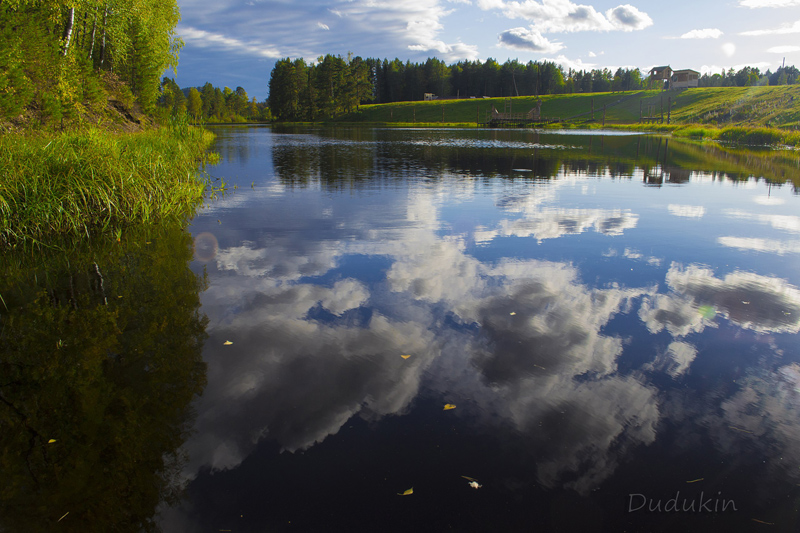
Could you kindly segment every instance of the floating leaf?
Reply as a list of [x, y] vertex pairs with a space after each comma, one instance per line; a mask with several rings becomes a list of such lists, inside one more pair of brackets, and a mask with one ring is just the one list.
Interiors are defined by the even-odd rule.
[[68, 511], [67, 513], [66, 513], [60, 518], [59, 518], [57, 522], [59, 522], [65, 518], [69, 513]]
[[400, 495], [404, 496], [413, 494], [413, 487], [407, 490], [402, 493], [398, 493], [398, 495]]
[[477, 481], [470, 481], [468, 483], [471, 488], [477, 489], [482, 487], [482, 485], [478, 484]]
[[514, 312], [510, 312], [510, 314], [509, 312], [510, 316], [514, 316], [517, 314]]
[[469, 477], [470, 476], [464, 476], [462, 475], [461, 477], [470, 481], [477, 481], [477, 479]]
[[401, 355], [401, 356], [403, 359], [407, 359], [411, 357], [411, 355]]
[[704, 478], [700, 478], [692, 480], [685, 482], [688, 483], [693, 483], [698, 482], [704, 480]]
[[444, 410], [449, 410], [457, 408], [455, 404], [449, 404], [449, 403], [444, 406]]
[[223, 344], [227, 346], [227, 345], [231, 345], [233, 344], [232, 341], [230, 341], [226, 340]]
[[48, 444], [51, 444], [57, 442], [56, 439], [50, 439], [48, 442]]

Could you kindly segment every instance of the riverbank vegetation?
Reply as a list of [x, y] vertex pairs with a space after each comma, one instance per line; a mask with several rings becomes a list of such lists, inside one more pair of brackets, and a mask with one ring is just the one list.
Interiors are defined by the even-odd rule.
[[111, 106], [128, 107], [135, 101], [147, 114], [153, 111], [159, 96], [161, 75], [168, 68], [175, 68], [182, 43], [175, 33], [179, 12], [176, 0], [85, 0], [79, 3], [47, 2], [32, 0], [8, 0], [0, 4], [0, 88], [0, 118], [9, 123], [27, 125], [38, 122], [44, 125], [77, 122], [84, 117], [101, 112], [107, 105], [104, 77], [109, 75], [125, 84], [129, 96], [111, 101]]
[[174, 121], [171, 125], [134, 134], [112, 135], [102, 129], [88, 128], [78, 132], [58, 134], [0, 135], [0, 243], [13, 245], [40, 243], [54, 235], [89, 236], [101, 230], [119, 236], [131, 224], [169, 218], [184, 218], [191, 214], [203, 197], [206, 183], [197, 177], [198, 163], [214, 137], [208, 131], [191, 127], [184, 121]]

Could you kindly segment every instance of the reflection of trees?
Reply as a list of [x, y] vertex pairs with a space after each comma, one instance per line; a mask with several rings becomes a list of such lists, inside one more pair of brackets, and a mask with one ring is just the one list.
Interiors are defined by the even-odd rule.
[[[286, 136], [272, 148], [278, 176], [287, 183], [302, 184], [319, 181], [327, 188], [341, 188], [344, 183], [366, 187], [375, 185], [375, 180], [392, 181], [408, 177], [437, 178], [445, 174], [453, 174], [511, 179], [556, 178], [563, 172], [572, 175], [607, 175], [624, 178], [633, 176], [637, 168], [642, 169], [645, 183], [655, 185], [666, 183], [686, 183], [694, 172], [709, 174], [717, 179], [746, 180], [754, 176], [781, 183], [795, 179], [797, 158], [786, 153], [730, 149], [708, 144], [698, 145], [691, 142], [657, 136], [624, 135], [618, 136], [577, 135], [566, 137], [526, 130], [424, 131], [337, 128], [313, 130], [315, 143], [293, 141], [293, 136]], [[280, 132], [308, 135], [308, 130], [294, 129]], [[522, 175], [514, 169], [530, 170]]]
[[199, 294], [205, 283], [186, 268], [192, 252], [190, 236], [177, 227], [155, 229], [148, 235], [131, 235], [121, 243], [93, 244], [93, 248], [30, 265], [28, 260], [6, 256], [0, 266], [3, 281], [0, 289], [6, 308], [0, 318], [0, 474], [0, 528], [10, 531], [50, 531], [64, 514], [68, 513], [57, 526], [67, 531], [119, 531], [156, 530], [152, 517], [160, 501], [175, 498], [171, 478], [179, 472], [181, 460], [177, 450], [187, 435], [190, 402], [205, 386], [205, 370], [201, 356], [206, 319], [199, 314]]

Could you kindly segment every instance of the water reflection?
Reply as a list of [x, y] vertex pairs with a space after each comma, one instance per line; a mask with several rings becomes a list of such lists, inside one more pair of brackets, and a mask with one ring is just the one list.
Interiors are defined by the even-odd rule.
[[[751, 180], [737, 187], [715, 174], [713, 157], [691, 145], [650, 137], [557, 137], [546, 133], [350, 129], [259, 132], [253, 143], [272, 148], [259, 168], [274, 168], [275, 174], [215, 204], [194, 222], [196, 235], [213, 233], [220, 246], [214, 256], [197, 254], [195, 268], [208, 267], [211, 285], [202, 298], [210, 339], [204, 352], [210, 382], [197, 406], [196, 435], [184, 446], [191, 459], [182, 473], [191, 496], [164, 522], [187, 532], [207, 527], [282, 528], [324, 529], [330, 522], [298, 516], [310, 501], [323, 515], [356, 530], [427, 525], [490, 528], [501, 504], [510, 523], [528, 525], [532, 504], [544, 529], [555, 530], [565, 518], [549, 513], [548, 508], [588, 509], [607, 530], [654, 528], [655, 521], [625, 515], [628, 492], [673, 492], [695, 479], [700, 490], [724, 490], [751, 516], [770, 517], [770, 498], [790, 496], [795, 475], [780, 472], [778, 456], [794, 457], [791, 446], [798, 444], [796, 402], [800, 292], [796, 266], [777, 255], [731, 245], [730, 238], [777, 240], [794, 229], [797, 198], [785, 189], [768, 190]], [[451, 512], [446, 525], [430, 499], [419, 497], [419, 514], [409, 514], [396, 495], [411, 486]], [[747, 482], [757, 461], [771, 466], [759, 474], [764, 498], [748, 498]], [[202, 504], [223, 493], [240, 502], [257, 492], [260, 505]], [[485, 489], [454, 488], [462, 474], [480, 478]], [[671, 518], [673, 528], [686, 528], [688, 517]], [[359, 494], [356, 503], [343, 501], [344, 494]], [[311, 464], [326, 474], [308, 473]], [[442, 412], [445, 402], [459, 407]]]
[[0, 294], [2, 298], [0, 357], [0, 466], [0, 529], [7, 531], [133, 531], [157, 529], [153, 514], [161, 502], [175, 502], [179, 491], [177, 479], [185, 463], [180, 449], [192, 424], [189, 404], [205, 385], [205, 365], [201, 357], [206, 319], [199, 313], [199, 293], [206, 282], [186, 268], [191, 256], [191, 236], [179, 227], [167, 226], [146, 231], [130, 230], [120, 243], [96, 241], [85, 248], [66, 253], [4, 254], [0, 267]]

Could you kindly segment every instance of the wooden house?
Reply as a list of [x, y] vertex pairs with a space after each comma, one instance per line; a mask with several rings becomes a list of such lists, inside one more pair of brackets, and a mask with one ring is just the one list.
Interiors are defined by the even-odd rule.
[[678, 89], [683, 88], [698, 87], [699, 81], [700, 73], [691, 69], [674, 70], [670, 79], [670, 89]]
[[670, 66], [658, 66], [653, 68], [649, 71], [650, 79], [653, 81], [662, 81], [666, 89], [671, 79], [672, 74], [672, 70]]

